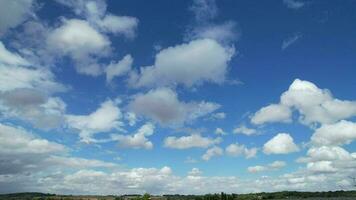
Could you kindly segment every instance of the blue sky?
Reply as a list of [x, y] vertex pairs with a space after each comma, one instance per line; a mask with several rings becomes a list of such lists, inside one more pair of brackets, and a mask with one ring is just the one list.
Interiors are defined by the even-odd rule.
[[0, 1], [0, 193], [32, 191], [71, 194], [109, 194], [142, 193], [165, 194], [170, 193], [197, 194], [222, 191], [238, 193], [289, 190], [322, 190], [351, 189], [352, 183], [348, 176], [355, 176], [356, 158], [356, 118], [355, 41], [356, 27], [354, 23], [356, 2], [348, 0], [342, 2], [314, 0], [238, 1], [226, 0], [156, 1], [144, 4], [140, 1], [62, 0], [45, 1], [27, 0]]

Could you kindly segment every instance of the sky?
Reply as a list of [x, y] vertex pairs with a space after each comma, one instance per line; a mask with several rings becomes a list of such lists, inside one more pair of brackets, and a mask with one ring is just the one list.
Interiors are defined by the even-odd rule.
[[147, 192], [153, 194], [199, 194], [219, 192], [235, 193], [264, 192], [288, 190], [307, 191], [350, 190], [354, 184], [349, 177], [356, 177], [356, 62], [355, 58], [356, 46], [356, 1], [306, 0], [275, 0], [271, 1], [213, 0], [148, 1], [128, 0], [0, 0], [0, 193], [25, 192], [41, 192], [63, 194], [134, 194]]

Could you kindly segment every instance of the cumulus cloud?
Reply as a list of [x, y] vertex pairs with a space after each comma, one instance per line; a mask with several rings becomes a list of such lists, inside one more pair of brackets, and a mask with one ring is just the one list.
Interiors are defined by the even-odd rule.
[[292, 112], [290, 108], [286, 106], [277, 104], [272, 104], [268, 106], [262, 108], [254, 114], [251, 118], [251, 122], [254, 124], [261, 124], [273, 122], [290, 122], [291, 120]]
[[227, 135], [227, 133], [221, 128], [216, 128], [215, 130], [215, 134], [220, 135]]
[[157, 89], [151, 90], [145, 94], [138, 94], [134, 96], [132, 100], [129, 104], [129, 108], [135, 113], [140, 116], [143, 116], [165, 125], [177, 125], [192, 121], [213, 112], [218, 109], [221, 105], [215, 103], [202, 101], [200, 102], [181, 102], [178, 98], [176, 92], [171, 89], [167, 88], [159, 88]]
[[301, 157], [297, 159], [297, 162], [302, 163], [306, 163], [306, 169], [310, 172], [315, 174], [326, 173], [330, 174], [331, 173], [338, 173], [340, 174], [353, 172], [352, 168], [356, 167], [356, 153], [350, 153], [344, 149], [340, 147], [336, 146], [320, 146], [318, 147], [311, 147], [308, 151], [306, 157]]
[[240, 125], [240, 126], [234, 129], [233, 132], [235, 134], [243, 134], [249, 136], [258, 134], [258, 131], [255, 129], [246, 127], [245, 125]]
[[243, 155], [248, 159], [251, 158], [256, 157], [258, 150], [257, 148], [247, 148], [245, 145], [241, 144], [242, 145], [235, 143], [237, 144], [232, 144], [228, 145], [225, 149], [225, 151], [227, 155], [235, 157]]
[[0, 44], [0, 108], [2, 115], [8, 118], [14, 118], [23, 120], [31, 123], [37, 127], [42, 128], [53, 128], [57, 127], [62, 123], [66, 105], [60, 98], [51, 96], [52, 94], [65, 91], [67, 87], [56, 81], [52, 72], [45, 68], [41, 67], [35, 67], [28, 61], [18, 54], [7, 50], [1, 41]]
[[131, 135], [122, 135], [118, 134], [114, 135], [111, 135], [112, 139], [119, 142], [118, 145], [121, 148], [128, 148], [141, 149], [139, 148], [148, 149], [152, 149], [153, 147], [153, 143], [147, 139], [147, 136], [151, 136], [154, 132], [154, 125], [150, 123], [146, 123], [148, 124], [143, 125], [137, 132]]
[[138, 73], [132, 73], [129, 83], [135, 87], [164, 86], [174, 86], [180, 84], [189, 87], [206, 82], [221, 83], [225, 81], [225, 76], [227, 72], [229, 62], [234, 53], [234, 48], [224, 47], [214, 40], [210, 39], [198, 39], [187, 43], [167, 48], [160, 51], [156, 56], [154, 65], [146, 67], [141, 67]]
[[206, 148], [215, 144], [217, 144], [221, 142], [221, 138], [215, 138], [204, 137], [199, 134], [193, 134], [191, 135], [178, 137], [172, 136], [166, 137], [164, 140], [164, 146], [170, 148], [179, 149], [198, 148]]
[[266, 154], [286, 154], [299, 151], [299, 147], [295, 144], [293, 138], [287, 133], [279, 133], [271, 139], [264, 144], [263, 151]]
[[[0, 166], [1, 192], [12, 191], [17, 192], [26, 190], [27, 191], [34, 191], [33, 188], [27, 188], [23, 188], [25, 178], [28, 182], [28, 185], [35, 185], [40, 188], [41, 184], [36, 185], [39, 181], [45, 179], [50, 180], [50, 177], [56, 177], [55, 174], [59, 171], [78, 170], [88, 168], [110, 168], [117, 167], [117, 164], [91, 159], [87, 159], [76, 157], [72, 157], [68, 156], [70, 149], [64, 145], [41, 138], [35, 134], [28, 131], [21, 127], [8, 124], [0, 123], [0, 155], [1, 159]], [[42, 191], [51, 189], [49, 188], [43, 189], [42, 187]], [[30, 180], [26, 178], [32, 178]]]
[[202, 155], [202, 159], [206, 161], [210, 160], [213, 157], [219, 156], [223, 155], [223, 151], [224, 152], [222, 148], [215, 146], [211, 148], [210, 148]]
[[128, 38], [132, 38], [135, 37], [136, 31], [139, 21], [137, 18], [129, 16], [120, 16], [114, 15], [108, 12], [107, 13], [107, 8], [106, 1], [98, 0], [93, 0], [89, 1], [83, 0], [55, 0], [59, 3], [71, 8], [74, 12], [76, 14], [83, 17], [94, 26], [100, 30], [101, 32], [110, 33], [117, 35], [122, 35]]
[[261, 124], [269, 122], [273, 122], [282, 121], [280, 122], [290, 121], [291, 113], [291, 109], [298, 111], [300, 115], [298, 120], [302, 123], [310, 126], [314, 126], [317, 124], [328, 124], [352, 117], [356, 115], [356, 101], [340, 100], [333, 97], [330, 91], [318, 88], [316, 85], [308, 81], [297, 79], [296, 78], [290, 86], [288, 90], [281, 95], [280, 102], [279, 104], [272, 104], [259, 110], [251, 119], [251, 122], [257, 124]]
[[95, 56], [99, 56], [104, 54], [108, 52], [111, 44], [107, 37], [99, 32], [86, 21], [77, 19], [71, 19], [69, 20], [64, 20], [62, 25], [51, 32], [48, 37], [47, 41], [48, 47], [51, 51], [64, 55], [71, 57], [75, 62], [75, 67], [78, 73], [95, 76], [102, 74], [102, 67], [96, 63]]
[[109, 83], [116, 77], [124, 75], [128, 73], [131, 69], [133, 61], [133, 59], [131, 55], [126, 55], [120, 61], [116, 62], [111, 62], [107, 67], [105, 70], [106, 76], [106, 82]]
[[122, 115], [121, 111], [117, 106], [115, 102], [111, 100], [106, 100], [108, 101], [103, 102], [97, 110], [87, 115], [66, 115], [66, 119], [68, 127], [79, 131], [79, 135], [82, 142], [96, 142], [97, 140], [92, 137], [95, 133], [106, 132], [113, 130], [120, 130], [123, 124], [120, 120], [122, 119]]
[[275, 161], [265, 166], [258, 165], [256, 166], [252, 166], [247, 168], [248, 172], [253, 173], [257, 173], [266, 171], [277, 170], [282, 168], [286, 166], [286, 163], [283, 161]]
[[4, 34], [9, 29], [14, 28], [19, 25], [23, 22], [29, 17], [34, 15], [34, 1], [32, 0], [21, 0], [17, 1], [0, 1], [0, 36]]
[[325, 124], [320, 127], [321, 128], [316, 129], [314, 133], [311, 138], [311, 142], [316, 145], [339, 145], [348, 144], [355, 140], [356, 138], [356, 123], [344, 120], [342, 120], [338, 122], [333, 124]]

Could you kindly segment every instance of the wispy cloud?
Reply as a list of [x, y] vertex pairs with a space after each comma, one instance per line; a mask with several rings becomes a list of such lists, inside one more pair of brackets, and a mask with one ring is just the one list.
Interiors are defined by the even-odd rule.
[[297, 33], [293, 35], [294, 36], [289, 37], [284, 40], [283, 41], [281, 48], [283, 50], [284, 50], [292, 45], [302, 38], [304, 36], [300, 33]]
[[294, 0], [283, 0], [283, 2], [288, 8], [293, 9], [299, 9], [305, 6], [305, 2]]

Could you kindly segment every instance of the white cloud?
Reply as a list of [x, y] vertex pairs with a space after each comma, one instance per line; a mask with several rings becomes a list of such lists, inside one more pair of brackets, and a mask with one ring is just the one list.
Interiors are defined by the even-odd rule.
[[105, 70], [106, 76], [106, 82], [109, 83], [116, 77], [124, 75], [128, 73], [131, 69], [133, 61], [133, 58], [130, 56], [132, 55], [126, 55], [126, 56], [122, 58], [123, 59], [117, 62], [111, 62], [107, 67]]
[[221, 83], [225, 81], [225, 76], [227, 72], [229, 62], [234, 53], [234, 48], [228, 48], [221, 45], [213, 39], [198, 39], [185, 44], [183, 44], [161, 50], [156, 56], [154, 66], [141, 67], [139, 73], [132, 73], [129, 83], [133, 86], [138, 87], [161, 86], [173, 86], [181, 84], [187, 87], [191, 87], [205, 82]]
[[339, 145], [348, 144], [355, 140], [356, 138], [356, 123], [344, 120], [342, 120], [338, 122], [333, 124], [325, 124], [320, 127], [321, 128], [316, 129], [314, 133], [311, 138], [312, 143], [318, 145]]
[[306, 163], [306, 170], [314, 174], [326, 173], [330, 174], [331, 173], [339, 174], [338, 175], [351, 172], [351, 173], [355, 172], [353, 170], [356, 166], [356, 153], [350, 153], [344, 149], [340, 147], [336, 146], [321, 146], [319, 147], [313, 147], [309, 149], [307, 153], [307, 157], [301, 157], [297, 159], [297, 162], [302, 163]]
[[192, 5], [190, 8], [190, 9], [195, 15], [195, 20], [198, 22], [205, 22], [215, 18], [217, 16], [218, 12], [218, 9], [215, 0], [194, 0]]
[[128, 16], [117, 16], [107, 12], [107, 6], [105, 1], [97, 0], [86, 1], [80, 0], [55, 0], [58, 2], [73, 9], [76, 14], [83, 17], [94, 26], [102, 32], [108, 33], [112, 33], [118, 35], [122, 35], [128, 38], [135, 38], [136, 31], [139, 21], [137, 18]]
[[210, 160], [213, 157], [219, 156], [223, 155], [223, 151], [224, 152], [222, 148], [215, 146], [211, 148], [210, 148], [202, 155], [202, 159], [206, 161]]
[[266, 154], [286, 154], [294, 152], [299, 151], [299, 147], [295, 144], [292, 137], [287, 133], [279, 133], [271, 139], [264, 144], [263, 151]]
[[252, 158], [256, 156], [258, 149], [256, 148], [248, 148], [244, 146], [246, 145], [240, 145], [236, 143], [237, 144], [232, 144], [228, 145], [225, 149], [225, 151], [227, 155], [236, 157], [237, 156], [243, 155], [247, 158]]
[[101, 104], [99, 108], [94, 112], [87, 115], [67, 115], [66, 120], [69, 127], [80, 131], [79, 135], [82, 142], [95, 142], [96, 140], [92, 138], [93, 134], [102, 132], [106, 132], [110, 131], [114, 129], [116, 130], [120, 130], [122, 125], [121, 118], [122, 118], [122, 114], [120, 110], [115, 103], [111, 100], [107, 100]]
[[227, 133], [221, 128], [216, 128], [215, 133], [215, 134], [220, 135], [227, 135]]
[[118, 146], [121, 148], [131, 148], [138, 149], [142, 148], [147, 149], [152, 149], [153, 147], [153, 143], [146, 138], [146, 136], [151, 136], [154, 132], [154, 125], [150, 123], [147, 123], [141, 127], [137, 132], [131, 135], [111, 135], [111, 136], [113, 140], [117, 140], [119, 142]]
[[324, 173], [335, 172], [338, 170], [332, 166], [332, 162], [330, 161], [318, 161], [316, 162], [312, 162], [307, 164], [307, 169], [313, 172]]
[[300, 39], [302, 38], [302, 35], [299, 33], [296, 34], [292, 36], [287, 38], [288, 39], [283, 40], [283, 42], [281, 48], [283, 50], [284, 50], [295, 43]]
[[78, 73], [95, 76], [102, 74], [102, 68], [95, 60], [95, 56], [101, 56], [108, 52], [110, 46], [110, 42], [107, 37], [99, 32], [86, 21], [77, 19], [71, 19], [69, 20], [64, 20], [62, 25], [51, 32], [48, 37], [47, 42], [49, 49], [60, 54], [70, 56], [75, 62], [75, 67]]
[[130, 126], [134, 126], [136, 124], [137, 120], [136, 114], [132, 112], [126, 112], [124, 116], [125, 118], [128, 122]]
[[204, 137], [199, 134], [193, 134], [191, 135], [179, 137], [171, 136], [165, 138], [164, 141], [164, 146], [170, 148], [180, 149], [197, 148], [206, 148], [215, 144], [217, 144], [221, 142], [221, 138], [215, 138], [215, 139], [207, 137]]
[[116, 34], [121, 34], [128, 38], [134, 38], [136, 34], [136, 30], [138, 25], [138, 19], [134, 17], [124, 16], [117, 16], [109, 14], [105, 16], [102, 20], [98, 20], [97, 23], [98, 25], [103, 31]]
[[277, 170], [282, 168], [286, 166], [286, 163], [283, 161], [275, 161], [265, 166], [258, 165], [256, 166], [252, 166], [247, 168], [248, 172], [253, 173], [257, 173], [266, 171]]
[[344, 149], [340, 147], [336, 146], [322, 146], [318, 147], [313, 147], [309, 149], [307, 153], [307, 157], [302, 157], [297, 160], [297, 162], [305, 163], [306, 162], [326, 161], [333, 161], [337, 160], [344, 161], [352, 160], [354, 159], [352, 155]]
[[268, 106], [262, 108], [253, 115], [251, 119], [251, 123], [256, 124], [261, 124], [275, 122], [290, 122], [291, 120], [292, 112], [289, 107], [282, 105], [276, 104], [272, 104]]
[[1, 145], [0, 146], [0, 150], [1, 154], [15, 154], [19, 153], [38, 154], [42, 154], [58, 152], [62, 152], [66, 150], [64, 146], [53, 142], [49, 142], [48, 140], [37, 138], [33, 135], [29, 133], [24, 129], [20, 127], [15, 127], [8, 125], [4, 124], [0, 124], [0, 137], [1, 137], [0, 141]]
[[234, 129], [233, 132], [235, 134], [243, 134], [249, 136], [258, 134], [258, 131], [255, 129], [246, 127], [245, 125], [240, 125], [240, 126]]
[[268, 166], [273, 169], [278, 169], [286, 166], [286, 163], [283, 161], [274, 161], [274, 162], [269, 164]]
[[10, 51], [6, 49], [5, 45], [0, 41], [0, 63], [7, 65], [15, 65], [26, 66], [30, 65], [30, 63], [19, 55], [15, 53], [11, 52]]
[[227, 118], [226, 117], [226, 113], [222, 112], [217, 112], [219, 113], [213, 113], [210, 118], [214, 120], [214, 119], [219, 120]]
[[16, 1], [0, 1], [0, 36], [4, 34], [8, 29], [13, 28], [19, 25], [29, 17], [34, 15], [33, 8], [34, 10], [33, 0], [20, 0]]
[[[272, 104], [269, 106], [263, 108], [254, 115], [251, 119], [252, 123], [259, 124], [265, 123], [267, 122], [290, 121], [291, 113], [291, 108], [296, 110], [300, 113], [299, 121], [304, 124], [311, 126], [315, 126], [317, 124], [327, 124], [334, 123], [340, 120], [352, 117], [356, 115], [356, 101], [341, 100], [334, 98], [328, 90], [319, 88], [314, 84], [308, 81], [304, 81], [299, 79], [295, 79], [287, 91], [282, 94], [280, 100], [280, 104]], [[271, 113], [271, 117], [267, 115]]]
[[222, 24], [211, 24], [204, 26], [199, 26], [194, 28], [187, 37], [191, 39], [201, 39], [205, 38], [212, 39], [221, 43], [226, 44], [230, 43], [238, 39], [239, 35], [236, 30], [236, 25], [233, 21], [229, 21]]
[[253, 173], [257, 173], [262, 172], [267, 170], [267, 168], [263, 166], [258, 165], [256, 166], [252, 166], [247, 168], [248, 172]]
[[10, 52], [0, 41], [0, 108], [2, 115], [8, 118], [14, 118], [23, 120], [31, 123], [40, 128], [54, 128], [62, 123], [66, 105], [60, 98], [49, 96], [55, 93], [65, 91], [67, 88], [63, 85], [57, 82], [52, 72], [43, 67], [33, 67], [31, 63], [16, 53]]
[[4, 93], [0, 93], [0, 109], [3, 113], [2, 114], [7, 118], [15, 118], [30, 122], [36, 127], [46, 129], [56, 128], [60, 126], [64, 121], [64, 116], [66, 109], [66, 105], [60, 98], [56, 97], [48, 97], [39, 91], [32, 89], [16, 89]]
[[0, 92], [4, 92], [20, 88], [26, 88], [37, 89], [42, 91], [46, 93], [51, 93], [63, 91], [66, 89], [63, 85], [55, 81], [55, 78], [51, 71], [47, 70], [49, 69], [41, 68], [30, 67], [27, 65], [31, 65], [29, 62], [19, 55], [6, 49], [3, 43], [1, 41], [0, 44]]
[[213, 112], [221, 106], [219, 104], [208, 102], [183, 102], [179, 101], [178, 97], [175, 91], [168, 88], [159, 88], [154, 90], [151, 90], [145, 94], [139, 94], [134, 96], [133, 100], [129, 103], [129, 107], [132, 111], [138, 115], [146, 117], [165, 125], [179, 125], [188, 122], [194, 121], [194, 120]]
[[295, 0], [283, 0], [283, 2], [288, 8], [297, 10], [298, 9], [299, 9], [305, 6], [305, 3], [303, 1]]

